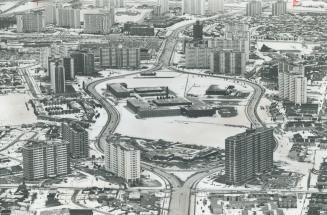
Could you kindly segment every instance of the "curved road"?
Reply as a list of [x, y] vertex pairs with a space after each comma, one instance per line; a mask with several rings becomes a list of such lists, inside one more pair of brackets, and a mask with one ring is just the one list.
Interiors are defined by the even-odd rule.
[[[192, 190], [201, 179], [208, 176], [222, 168], [215, 168], [211, 170], [199, 172], [190, 177], [183, 183], [173, 175], [165, 172], [164, 171], [149, 164], [142, 163], [143, 168], [154, 172], [167, 180], [170, 184], [172, 190], [169, 208], [169, 215], [183, 215], [194, 214], [194, 207], [195, 197], [192, 193]], [[100, 133], [99, 138], [97, 143], [97, 147], [100, 152], [103, 152], [103, 145], [106, 144], [106, 138], [114, 132], [120, 121], [120, 115], [116, 108], [103, 98], [95, 89], [97, 85], [106, 81], [140, 73], [141, 72], [131, 73], [97, 80], [87, 85], [86, 92], [91, 96], [100, 102], [105, 109], [108, 115], [108, 121]], [[258, 116], [257, 109], [259, 103], [265, 91], [260, 85], [244, 79], [215, 75], [204, 75], [207, 76], [212, 76], [212, 77], [229, 79], [243, 82], [251, 86], [254, 90], [247, 106], [246, 111], [247, 117], [254, 127], [260, 127], [264, 125]], [[177, 43], [178, 34], [183, 30], [194, 23], [189, 23], [174, 30], [164, 43], [161, 54], [160, 53], [157, 61], [163, 63], [148, 70], [154, 71], [160, 69], [164, 66], [177, 72], [199, 75], [196, 73], [188, 72], [171, 67], [170, 66], [170, 62]]]

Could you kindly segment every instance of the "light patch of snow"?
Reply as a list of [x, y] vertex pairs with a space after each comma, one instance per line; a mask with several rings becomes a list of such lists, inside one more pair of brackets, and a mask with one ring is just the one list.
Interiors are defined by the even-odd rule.
[[[16, 125], [27, 124], [35, 123], [37, 120], [36, 116], [34, 114], [33, 109], [29, 104], [29, 110], [27, 110], [25, 103], [29, 101], [31, 98], [29, 95], [25, 94], [10, 94], [6, 95], [1, 95], [0, 98], [0, 113], [4, 113], [6, 114], [1, 114], [0, 119], [0, 126]], [[5, 104], [7, 105], [2, 105]]]

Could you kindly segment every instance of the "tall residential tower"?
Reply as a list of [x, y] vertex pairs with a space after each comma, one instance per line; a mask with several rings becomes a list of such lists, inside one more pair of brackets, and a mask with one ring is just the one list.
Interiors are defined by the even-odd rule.
[[140, 163], [141, 159], [140, 151], [134, 148], [119, 137], [115, 137], [112, 141], [105, 146], [105, 169], [114, 173], [119, 177], [124, 179], [131, 184], [138, 183], [140, 179], [141, 167]]
[[246, 183], [246, 182], [255, 178], [257, 174], [261, 174], [263, 173], [272, 171], [273, 167], [273, 151], [275, 143], [273, 133], [273, 128], [262, 128], [255, 129], [249, 129], [245, 132], [226, 138], [225, 143], [225, 178], [227, 184], [236, 185], [240, 185]]
[[68, 154], [68, 143], [64, 141], [58, 140], [57, 141], [51, 140], [45, 141], [30, 141], [22, 147], [23, 161], [23, 168], [24, 178], [28, 180], [35, 180], [45, 178], [52, 177], [69, 174], [70, 172], [70, 160]]
[[307, 103], [307, 79], [304, 75], [304, 66], [300, 64], [292, 64], [284, 61], [279, 63], [278, 76], [278, 81], [279, 97], [284, 100], [289, 101], [296, 104], [302, 104]]

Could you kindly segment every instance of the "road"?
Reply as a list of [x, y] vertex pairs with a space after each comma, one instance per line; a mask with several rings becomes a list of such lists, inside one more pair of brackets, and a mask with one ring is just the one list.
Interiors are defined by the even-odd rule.
[[[155, 173], [166, 179], [169, 183], [171, 188], [171, 196], [169, 210], [169, 215], [194, 215], [195, 211], [194, 209], [195, 197], [192, 191], [200, 180], [219, 170], [219, 168], [215, 168], [207, 171], [198, 172], [189, 178], [183, 183], [173, 175], [166, 172], [149, 164], [142, 163], [142, 168], [146, 169]], [[131, 75], [134, 75], [141, 72], [136, 72], [117, 76], [113, 77], [110, 77], [95, 81], [87, 85], [86, 92], [95, 99], [99, 101], [105, 109], [108, 115], [108, 119], [106, 124], [100, 132], [97, 144], [97, 149], [103, 153], [103, 146], [106, 142], [107, 137], [114, 133], [120, 121], [120, 115], [116, 108], [100, 95], [95, 89], [97, 85], [106, 81], [114, 79], [121, 78]], [[246, 114], [249, 120], [253, 125], [255, 127], [260, 127], [264, 125], [258, 116], [257, 109], [259, 102], [264, 94], [264, 90], [260, 85], [244, 79], [238, 78], [215, 75], [209, 75], [215, 78], [223, 78], [242, 82], [251, 86], [255, 90], [249, 100], [246, 110]], [[198, 73], [188, 72], [171, 67], [170, 64], [173, 53], [178, 40], [178, 36], [181, 31], [193, 24], [193, 22], [175, 29], [166, 40], [157, 62], [162, 63], [149, 70], [158, 70], [164, 67], [180, 73], [185, 73], [198, 75]], [[223, 15], [226, 16], [231, 15], [238, 12], [233, 12], [233, 13]], [[213, 17], [210, 19], [214, 19], [218, 17]], [[206, 18], [208, 21], [210, 18]]]

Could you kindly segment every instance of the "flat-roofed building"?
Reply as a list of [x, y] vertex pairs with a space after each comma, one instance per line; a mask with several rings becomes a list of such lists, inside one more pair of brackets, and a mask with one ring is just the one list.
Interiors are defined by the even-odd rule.
[[115, 22], [114, 17], [114, 12], [112, 8], [111, 10], [107, 11], [92, 13], [88, 13], [84, 14], [84, 31], [85, 33], [96, 34], [108, 34], [111, 32], [111, 28], [112, 26]]
[[41, 13], [37, 12], [31, 12], [24, 14], [20, 15], [16, 15], [17, 28], [17, 32], [21, 33], [40, 32], [44, 31], [45, 27], [43, 16]]
[[255, 178], [259, 174], [271, 172], [273, 168], [273, 151], [275, 144], [273, 133], [273, 128], [266, 128], [262, 127], [262, 128], [253, 129], [249, 129], [245, 132], [226, 138], [225, 143], [225, 179], [227, 184], [236, 185], [240, 185], [245, 183]]
[[277, 0], [276, 2], [272, 3], [272, 15], [274, 16], [278, 16], [283, 15], [287, 13], [287, 2], [283, 0]]
[[24, 178], [28, 180], [34, 180], [52, 177], [69, 174], [71, 170], [70, 169], [70, 164], [68, 144], [67, 142], [60, 140], [49, 140], [45, 141], [29, 141], [22, 147], [23, 161], [23, 168]]
[[215, 51], [211, 53], [210, 65], [210, 69], [211, 73], [220, 74], [237, 75], [241, 75], [245, 73], [246, 65], [246, 57], [244, 52], [229, 50], [223, 50], [219, 51]]
[[257, 0], [252, 0], [248, 2], [246, 6], [246, 16], [260, 16], [262, 12], [262, 5], [261, 1]]
[[295, 64], [284, 61], [279, 63], [278, 76], [278, 81], [279, 97], [284, 100], [292, 102], [296, 104], [303, 104], [307, 103], [307, 79], [304, 74], [304, 66], [301, 64]]
[[115, 46], [106, 48], [101, 48], [100, 51], [100, 64], [102, 67], [117, 68], [138, 68], [140, 64], [140, 48], [134, 48], [124, 47], [121, 45], [117, 45], [119, 46]]
[[140, 150], [135, 149], [134, 147], [118, 137], [114, 137], [110, 142], [105, 145], [105, 166], [106, 170], [112, 172], [125, 180], [130, 184], [134, 184], [140, 182], [141, 172], [141, 155]]
[[70, 123], [63, 123], [62, 126], [62, 136], [63, 140], [69, 142], [70, 154], [73, 158], [88, 158], [89, 156], [89, 140], [88, 131], [79, 124], [79, 123], [72, 122]]

